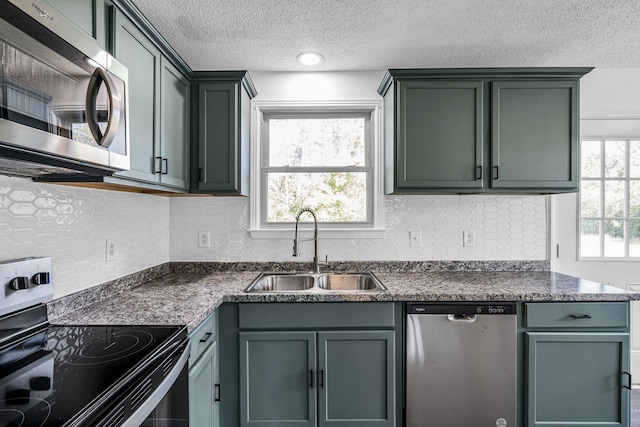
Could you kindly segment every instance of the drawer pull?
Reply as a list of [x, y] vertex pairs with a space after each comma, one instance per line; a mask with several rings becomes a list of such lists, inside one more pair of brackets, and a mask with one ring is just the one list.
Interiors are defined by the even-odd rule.
[[591, 316], [589, 315], [577, 315], [577, 316], [572, 314], [572, 315], [567, 316], [574, 319], [591, 319]]
[[201, 340], [200, 338], [200, 342], [203, 343], [209, 340], [210, 338], [213, 334], [211, 332], [207, 332]]
[[217, 402], [221, 401], [221, 389], [220, 384], [215, 384], [214, 387], [214, 401]]
[[626, 372], [623, 372], [623, 375], [627, 375], [628, 377], [628, 385], [623, 385], [623, 389], [624, 388], [631, 390], [632, 382], [632, 375], [628, 372], [624, 371]]

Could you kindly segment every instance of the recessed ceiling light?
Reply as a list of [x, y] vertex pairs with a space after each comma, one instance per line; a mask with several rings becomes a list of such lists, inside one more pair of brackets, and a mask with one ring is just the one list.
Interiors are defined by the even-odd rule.
[[297, 60], [301, 63], [309, 66], [316, 65], [323, 61], [323, 57], [319, 53], [313, 52], [305, 52], [303, 53], [302, 53], [297, 56]]

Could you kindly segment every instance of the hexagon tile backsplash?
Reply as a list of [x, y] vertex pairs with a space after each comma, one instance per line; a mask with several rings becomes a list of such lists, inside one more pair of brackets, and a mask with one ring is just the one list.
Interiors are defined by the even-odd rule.
[[[360, 261], [385, 260], [393, 261], [448, 260], [547, 260], [547, 197], [539, 195], [445, 195], [424, 196], [385, 196], [386, 239], [323, 239], [320, 231], [319, 255], [322, 260], [326, 253], [331, 261]], [[170, 258], [174, 261], [307, 261], [312, 258], [313, 244], [300, 245], [301, 256], [295, 259], [291, 255], [293, 225], [290, 239], [251, 239], [247, 231], [249, 220], [249, 199], [233, 197], [229, 198], [172, 198], [170, 206], [171, 214]], [[421, 229], [422, 247], [410, 247], [409, 233], [410, 229]], [[199, 231], [210, 231], [210, 248], [198, 248], [197, 236]], [[463, 234], [464, 230], [474, 230], [475, 246], [463, 246]]]
[[[26, 179], [0, 176], [0, 261], [30, 256], [52, 256], [55, 298], [64, 295], [136, 272], [169, 261], [169, 199], [164, 197], [45, 184], [38, 184]], [[106, 238], [115, 239], [116, 248], [115, 261], [106, 262]]]
[[[301, 258], [291, 257], [291, 239], [251, 239], [248, 233], [249, 199], [240, 197], [174, 198], [36, 183], [26, 179], [0, 176], [0, 261], [29, 256], [52, 256], [55, 298], [170, 261], [309, 261], [312, 256], [312, 244], [301, 245]], [[413, 196], [389, 196], [385, 197], [386, 239], [323, 239], [320, 234], [319, 253], [334, 261], [503, 260], [547, 260], [547, 197], [538, 195], [451, 195]], [[421, 229], [422, 247], [410, 247], [409, 229]], [[106, 239], [114, 238], [116, 247], [115, 261], [106, 262]], [[198, 248], [198, 231], [210, 231], [210, 248]], [[462, 238], [464, 230], [474, 230], [476, 244], [472, 247], [463, 246]]]

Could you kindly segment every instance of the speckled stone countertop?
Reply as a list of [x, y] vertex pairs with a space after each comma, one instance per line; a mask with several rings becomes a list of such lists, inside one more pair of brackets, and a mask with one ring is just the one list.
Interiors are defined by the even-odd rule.
[[417, 272], [395, 271], [391, 272], [379, 271], [374, 273], [389, 290], [370, 292], [297, 291], [293, 292], [243, 293], [243, 291], [263, 269], [259, 267], [252, 271], [221, 271], [201, 265], [180, 265], [170, 268], [171, 273], [163, 274], [143, 284], [65, 313], [59, 307], [56, 312], [60, 317], [50, 318], [53, 324], [111, 324], [186, 325], [190, 332], [224, 302], [342, 302], [365, 301], [617, 301], [640, 300], [640, 295], [617, 288], [549, 271], [471, 271], [443, 270]]

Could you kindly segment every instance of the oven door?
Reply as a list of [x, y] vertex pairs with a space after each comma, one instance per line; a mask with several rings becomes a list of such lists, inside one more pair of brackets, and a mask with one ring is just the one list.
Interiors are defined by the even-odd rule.
[[158, 393], [165, 393], [159, 403], [155, 405], [150, 415], [142, 422], [141, 427], [189, 427], [189, 405], [188, 382], [188, 372], [187, 365], [185, 364], [175, 381], [166, 391], [157, 390]]
[[[132, 407], [143, 394], [143, 390], [147, 388], [146, 383], [150, 384], [154, 382], [150, 378], [161, 376], [165, 378], [160, 384], [144, 401], [133, 414], [129, 416], [121, 426], [126, 427], [189, 427], [188, 361], [190, 347], [186, 344], [181, 346], [179, 352], [175, 352], [171, 357], [160, 360], [153, 373], [137, 382], [135, 390], [130, 392], [127, 399]], [[99, 425], [106, 421], [105, 427], [110, 425], [108, 419], [104, 419]]]

